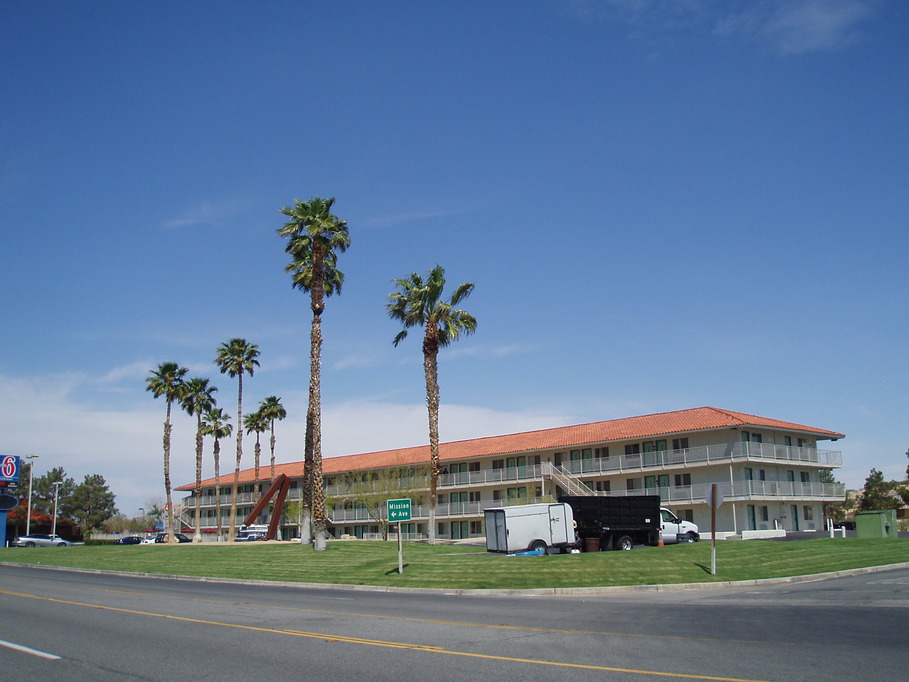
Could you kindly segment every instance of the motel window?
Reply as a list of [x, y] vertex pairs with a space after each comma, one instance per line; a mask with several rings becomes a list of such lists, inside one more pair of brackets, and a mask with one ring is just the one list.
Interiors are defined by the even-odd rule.
[[499, 459], [497, 460], [493, 460], [492, 463], [492, 469], [494, 470], [501, 469], [505, 468], [505, 460], [503, 459]]
[[501, 490], [494, 490], [493, 493], [493, 499], [494, 501], [498, 501], [502, 499]]
[[689, 448], [689, 440], [686, 436], [686, 438], [676, 438], [672, 439], [672, 444], [673, 450], [683, 450]]
[[804, 506], [803, 509], [804, 519], [808, 521], [813, 520], [813, 507], [809, 506]]
[[640, 454], [640, 444], [629, 444], [624, 446], [625, 455], [631, 455]]
[[483, 521], [470, 521], [470, 535], [479, 535], [483, 533], [482, 525]]
[[769, 510], [767, 506], [758, 506], [758, 516], [760, 521], [765, 522], [769, 521]]
[[792, 443], [792, 438], [789, 436], [785, 436], [784, 439], [784, 443], [787, 447], [791, 447]]
[[665, 451], [667, 448], [667, 440], [656, 440], [654, 441], [648, 441], [643, 443], [643, 450], [645, 453]]
[[480, 502], [481, 500], [481, 495], [480, 491], [473, 491], [469, 492], [469, 501], [472, 502]]
[[802, 483], [806, 483], [810, 482], [810, 473], [806, 471], [802, 471], [801, 473], [800, 471], [800, 478]]
[[595, 458], [599, 459], [604, 458], [609, 458], [609, 447], [604, 447], [602, 448], [594, 448], [594, 454]]
[[626, 479], [626, 489], [630, 491], [631, 490], [635, 490], [640, 488], [640, 479], [628, 478], [630, 479]]
[[610, 492], [610, 481], [606, 480], [602, 481], [595, 481], [595, 490], [598, 492]]
[[480, 471], [480, 463], [478, 462], [470, 462], [468, 466], [468, 471], [471, 472], [476, 472]]
[[691, 477], [690, 473], [685, 473], [683, 474], [676, 474], [674, 478], [675, 487], [691, 486]]

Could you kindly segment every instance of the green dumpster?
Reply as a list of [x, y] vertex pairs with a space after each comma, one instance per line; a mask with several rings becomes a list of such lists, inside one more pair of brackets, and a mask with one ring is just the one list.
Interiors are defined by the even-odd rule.
[[896, 510], [882, 510], [878, 511], [869, 511], [857, 512], [855, 516], [857, 538], [897, 538], [897, 525]]

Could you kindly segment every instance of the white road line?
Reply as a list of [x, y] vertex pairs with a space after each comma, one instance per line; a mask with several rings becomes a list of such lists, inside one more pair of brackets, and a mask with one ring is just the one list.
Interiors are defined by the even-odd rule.
[[21, 645], [16, 644], [2, 640], [0, 640], [0, 645], [12, 649], [50, 660], [58, 660], [62, 657], [56, 655], [44, 652]]

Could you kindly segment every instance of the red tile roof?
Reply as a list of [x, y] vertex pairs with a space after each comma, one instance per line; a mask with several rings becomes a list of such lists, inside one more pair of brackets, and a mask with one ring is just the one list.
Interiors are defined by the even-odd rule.
[[[565, 448], [678, 434], [743, 427], [773, 429], [807, 434], [818, 439], [842, 439], [845, 434], [790, 422], [711, 407], [701, 407], [684, 410], [519, 433], [444, 443], [440, 443], [440, 460], [446, 461]], [[329, 475], [355, 470], [428, 463], [430, 458], [429, 444], [419, 446], [352, 455], [323, 458], [323, 473]], [[292, 478], [301, 477], [303, 473], [303, 461], [286, 464], [276, 465], [276, 473], [284, 473]], [[240, 472], [240, 482], [247, 483], [254, 481], [254, 469], [247, 469]], [[234, 472], [228, 472], [221, 476], [221, 486], [232, 484]], [[259, 475], [270, 476], [270, 466], [262, 466]], [[193, 490], [193, 484], [186, 484], [176, 489], [183, 491]], [[203, 486], [214, 485], [214, 478], [203, 481]]]

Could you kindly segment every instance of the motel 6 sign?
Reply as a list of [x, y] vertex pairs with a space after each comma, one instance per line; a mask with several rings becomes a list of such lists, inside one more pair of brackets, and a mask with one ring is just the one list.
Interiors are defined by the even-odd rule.
[[19, 476], [19, 457], [15, 456], [0, 456], [0, 523], [4, 526], [0, 530], [0, 547], [5, 546], [5, 539], [6, 511], [10, 510], [18, 506], [19, 502], [17, 497], [6, 492], [9, 487], [18, 485]]
[[19, 462], [20, 458], [17, 456], [8, 455], [6, 456], [0, 456], [0, 483], [13, 484], [17, 484], [19, 480]]

